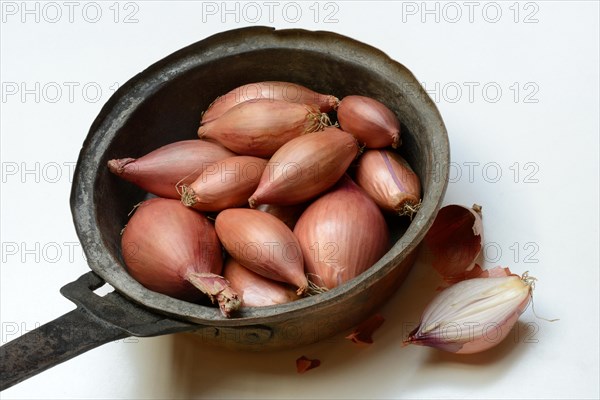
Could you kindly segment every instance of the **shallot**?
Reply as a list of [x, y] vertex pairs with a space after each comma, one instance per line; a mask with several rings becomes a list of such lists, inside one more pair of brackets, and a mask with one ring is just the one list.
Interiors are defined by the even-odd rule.
[[215, 226], [218, 237], [229, 254], [241, 264], [256, 273], [270, 279], [291, 284], [298, 288], [298, 295], [304, 294], [309, 284], [304, 273], [304, 261], [298, 240], [291, 231], [284, 223], [274, 216], [259, 210], [230, 208], [219, 213], [216, 217]]
[[240, 306], [239, 296], [230, 286], [228, 281], [221, 276], [223, 263], [220, 243], [214, 228], [210, 221], [203, 215], [182, 205], [179, 201], [171, 199], [154, 198], [144, 202], [138, 206], [123, 232], [121, 241], [122, 255], [130, 275], [148, 289], [183, 300], [196, 301], [200, 299], [200, 292], [217, 301], [223, 315], [228, 316]]
[[264, 277], [254, 272], [243, 266], [231, 257], [226, 262], [224, 267], [223, 276], [230, 282], [231, 286], [239, 295], [242, 302], [242, 306], [256, 307], [283, 304], [300, 298], [292, 287]]
[[249, 199], [250, 206], [254, 207], [259, 204], [275, 204], [286, 205], [297, 204], [308, 200], [316, 196], [332, 186], [340, 179], [360, 151], [354, 137], [335, 127], [327, 127], [324, 131], [307, 134], [292, 140], [285, 144], [272, 156], [267, 165], [256, 190]]
[[202, 124], [207, 123], [217, 118], [236, 105], [249, 100], [258, 99], [280, 100], [295, 103], [305, 104], [309, 105], [313, 104], [317, 105], [321, 112], [327, 113], [333, 110], [338, 105], [339, 101], [335, 96], [322, 94], [316, 92], [301, 85], [289, 82], [275, 81], [266, 81], [262, 82], [250, 83], [236, 88], [215, 100], [202, 115]]
[[448, 352], [468, 354], [484, 351], [498, 344], [505, 339], [521, 314], [527, 307], [532, 297], [534, 278], [525, 273], [521, 277], [513, 274], [506, 276], [468, 279], [457, 283], [440, 292], [426, 308], [422, 315], [420, 323], [409, 335], [403, 344], [413, 344], [434, 347]]
[[337, 111], [338, 121], [342, 129], [354, 135], [360, 143], [365, 145], [368, 148], [383, 148], [389, 146], [396, 148], [400, 145], [400, 122], [394, 113], [386, 106], [382, 103], [372, 98], [364, 96], [353, 95], [344, 97], [340, 102]]
[[257, 186], [267, 163], [264, 159], [248, 156], [236, 156], [225, 159], [206, 168], [204, 172], [191, 184], [181, 186], [181, 200], [184, 205], [192, 207], [200, 211], [220, 211], [232, 207], [238, 207], [246, 204], [249, 196], [253, 193]]
[[389, 150], [368, 150], [361, 156], [356, 173], [356, 180], [359, 186], [365, 190], [382, 209], [412, 218], [420, 206], [420, 199], [421, 187], [419, 178], [414, 172], [406, 160], [398, 154]]
[[161, 197], [178, 199], [179, 195], [176, 187], [177, 183], [191, 184], [203, 171], [208, 166], [223, 159], [234, 156], [235, 154], [217, 143], [198, 140], [184, 140], [165, 145], [139, 158], [131, 158], [113, 159], [108, 162], [108, 167], [111, 172], [126, 180], [135, 184], [148, 192]]
[[256, 99], [246, 101], [237, 105], [230, 109], [218, 118], [204, 124], [198, 129], [198, 136], [202, 139], [208, 139], [215, 140], [231, 150], [239, 154], [260, 157], [268, 157], [272, 155], [284, 144], [290, 140], [304, 134], [321, 130], [331, 124], [327, 114], [321, 113], [316, 106], [286, 102], [282, 100]]
[[294, 229], [294, 233], [298, 238], [304, 257], [306, 270], [314, 283], [318, 286], [328, 289], [336, 287], [360, 274], [369, 268], [384, 255], [389, 248], [389, 234], [386, 222], [380, 210], [370, 197], [346, 175], [340, 181], [331, 191], [314, 201], [301, 216]]

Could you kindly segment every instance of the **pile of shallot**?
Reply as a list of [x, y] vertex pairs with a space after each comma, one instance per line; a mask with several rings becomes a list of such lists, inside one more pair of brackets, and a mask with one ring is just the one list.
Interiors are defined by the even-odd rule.
[[248, 84], [234, 89], [215, 100], [202, 115], [197, 139], [175, 142], [159, 148], [139, 158], [121, 158], [108, 161], [110, 171], [153, 195], [136, 207], [122, 234], [122, 253], [128, 271], [134, 279], [151, 290], [186, 301], [199, 302], [208, 299], [219, 306], [223, 315], [229, 317], [239, 308], [281, 304], [336, 287], [359, 275], [378, 261], [391, 247], [388, 221], [413, 216], [419, 209], [421, 194], [420, 181], [407, 162], [395, 149], [400, 146], [400, 123], [396, 115], [378, 100], [358, 95], [346, 96], [341, 101], [332, 95], [321, 94], [295, 83], [268, 81]]

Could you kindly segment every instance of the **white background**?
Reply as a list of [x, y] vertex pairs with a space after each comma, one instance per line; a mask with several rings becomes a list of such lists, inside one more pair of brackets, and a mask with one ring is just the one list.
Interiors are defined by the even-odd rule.
[[[561, 320], [552, 324], [536, 317], [529, 308], [521, 317], [521, 322], [501, 346], [480, 355], [457, 356], [426, 348], [401, 346], [402, 339], [415, 324], [426, 301], [421, 293], [432, 293], [439, 282], [429, 266], [417, 264], [406, 282], [380, 313], [387, 319], [370, 347], [358, 347], [340, 336], [311, 346], [270, 354], [235, 353], [201, 346], [185, 334], [146, 339], [130, 339], [104, 345], [3, 392], [2, 399], [177, 398], [599, 398], [599, 280], [598, 267], [599, 7], [596, 1], [470, 2], [300, 2], [290, 5], [285, 2], [228, 3], [226, 14], [222, 2], [160, 1], [51, 3], [18, 1], [2, 3], [1, 71], [2, 91], [1, 129], [2, 183], [1, 210], [2, 257], [0, 300], [2, 344], [74, 308], [58, 289], [88, 270], [71, 221], [68, 201], [73, 165], [92, 121], [115, 88], [152, 63], [185, 46], [221, 31], [255, 24], [334, 31], [373, 45], [407, 66], [430, 91], [449, 130], [453, 165], [445, 203], [483, 204], [487, 266], [503, 265], [520, 274], [526, 270], [539, 279], [534, 296], [537, 315]], [[322, 366], [301, 376], [295, 372], [295, 359], [301, 355], [322, 359]]]

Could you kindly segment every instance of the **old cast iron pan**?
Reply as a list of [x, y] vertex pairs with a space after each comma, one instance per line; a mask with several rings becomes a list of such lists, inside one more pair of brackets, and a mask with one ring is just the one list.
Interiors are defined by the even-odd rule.
[[[381, 306], [398, 287], [414, 260], [415, 250], [438, 212], [447, 185], [449, 150], [447, 134], [440, 113], [410, 71], [375, 48], [334, 33], [252, 27], [223, 32], [186, 47], [156, 63], [127, 82], [108, 101], [91, 127], [79, 156], [71, 194], [71, 208], [76, 229], [92, 271], [62, 288], [61, 293], [78, 305], [75, 310], [0, 347], [0, 389], [4, 389], [55, 365], [102, 344], [129, 336], [153, 336], [185, 331], [197, 331], [205, 343], [240, 349], [277, 349], [315, 342], [357, 324]], [[382, 259], [360, 276], [329, 292], [283, 305], [246, 309], [234, 318], [226, 319], [214, 308], [185, 302], [147, 290], [130, 277], [124, 269], [120, 252], [120, 232], [133, 205], [144, 199], [146, 193], [109, 173], [105, 163], [111, 158], [138, 157], [169, 142], [195, 138], [200, 114], [216, 97], [243, 84], [267, 80], [298, 82], [317, 91], [342, 97], [352, 94], [368, 95], [382, 101], [396, 113], [402, 122], [402, 154], [411, 164], [421, 179], [423, 188], [423, 205], [411, 224], [395, 221], [391, 227], [394, 245]], [[117, 290], [101, 298], [92, 292], [107, 282]]]

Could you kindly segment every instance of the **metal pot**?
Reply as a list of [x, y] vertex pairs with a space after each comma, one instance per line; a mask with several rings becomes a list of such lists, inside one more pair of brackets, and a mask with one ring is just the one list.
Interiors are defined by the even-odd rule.
[[[249, 350], [279, 349], [312, 343], [354, 326], [377, 310], [397, 289], [414, 261], [417, 247], [437, 214], [447, 185], [449, 154], [447, 133], [439, 112], [410, 71], [377, 49], [335, 33], [253, 27], [229, 31], [212, 36], [171, 54], [131, 79], [112, 96], [93, 123], [80, 153], [71, 193], [71, 208], [76, 229], [92, 271], [62, 288], [61, 293], [77, 305], [77, 309], [0, 347], [0, 388], [4, 389], [57, 364], [107, 342], [130, 336], [151, 336], [194, 330], [204, 343]], [[201, 112], [218, 96], [242, 84], [265, 80], [278, 80], [300, 83], [317, 91], [343, 97], [352, 93], [378, 98], [394, 111], [402, 122], [402, 145], [399, 151], [411, 164], [422, 180], [423, 202], [413, 221], [391, 226], [395, 244], [385, 256], [360, 276], [328, 292], [283, 305], [244, 309], [235, 318], [224, 319], [216, 308], [185, 302], [147, 290], [126, 273], [120, 252], [120, 232], [133, 205], [144, 199], [146, 193], [109, 173], [106, 163], [111, 158], [137, 157], [173, 141], [194, 138]], [[107, 282], [117, 290], [101, 298], [92, 291]]]

